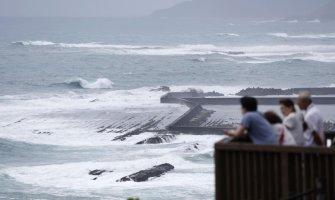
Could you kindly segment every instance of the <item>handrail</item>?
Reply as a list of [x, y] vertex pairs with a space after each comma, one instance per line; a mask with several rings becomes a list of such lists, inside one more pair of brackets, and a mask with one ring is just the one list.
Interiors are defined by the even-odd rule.
[[328, 154], [333, 152], [335, 156], [335, 150], [334, 148], [330, 148], [313, 146], [309, 147], [299, 146], [291, 146], [271, 145], [257, 145], [245, 143], [228, 143], [224, 142], [227, 140], [221, 140], [221, 141], [215, 144], [215, 149], [219, 150], [232, 151], [237, 151], [235, 150], [242, 151], [251, 151], [251, 150], [255, 152], [278, 152], [283, 153], [281, 152], [290, 153], [313, 153], [317, 152], [322, 154], [323, 153]]
[[[335, 148], [317, 147], [290, 146], [268, 145], [260, 145], [241, 143], [227, 143], [221, 141], [215, 144], [215, 158], [216, 200], [235, 200], [246, 199], [250, 200], [269, 199], [291, 199], [303, 194], [305, 200], [326, 199], [330, 200], [335, 199], [335, 195], [333, 191], [335, 190]], [[321, 189], [318, 180], [323, 180]], [[306, 192], [313, 192], [305, 196]]]

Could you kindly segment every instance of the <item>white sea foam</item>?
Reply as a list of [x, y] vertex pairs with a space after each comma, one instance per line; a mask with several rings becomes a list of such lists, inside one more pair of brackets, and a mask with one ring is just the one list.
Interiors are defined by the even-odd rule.
[[[42, 144], [74, 146], [92, 146], [118, 144], [119, 145], [134, 144], [140, 141], [153, 136], [155, 133], [145, 133], [128, 138], [124, 141], [117, 141], [111, 142], [112, 139], [121, 134], [126, 134], [121, 130], [131, 131], [151, 121], [152, 119], [161, 120], [157, 125], [157, 129], [163, 129], [183, 114], [189, 109], [185, 106], [172, 104], [160, 104], [160, 97], [166, 93], [159, 91], [149, 91], [153, 88], [148, 87], [129, 90], [118, 90], [95, 94], [82, 94], [73, 92], [65, 94], [35, 95], [22, 95], [2, 96], [0, 110], [0, 137], [24, 142]], [[172, 92], [184, 91], [190, 88], [200, 89], [205, 92], [210, 92], [214, 91], [222, 93], [228, 96], [236, 93], [246, 86], [231, 87], [217, 86], [203, 86], [190, 85], [186, 86], [170, 86]], [[106, 132], [98, 133], [98, 130], [113, 124], [117, 124], [114, 127], [106, 129]]]
[[277, 37], [281, 37], [286, 38], [288, 37], [288, 34], [286, 33], [271, 33], [267, 34], [269, 35]]
[[195, 61], [202, 62], [206, 62], [208, 60], [204, 57], [200, 57], [196, 59], [195, 60]]
[[[97, 161], [47, 165], [7, 168], [0, 171], [1, 174], [6, 174], [20, 182], [45, 187], [70, 189], [75, 190], [82, 190], [84, 189], [94, 191], [101, 189], [111, 188], [114, 195], [118, 190], [130, 188], [147, 189], [166, 187], [187, 187], [190, 189], [201, 189], [205, 191], [209, 191], [213, 189], [213, 166], [212, 162], [199, 163], [188, 161], [194, 157], [203, 155], [207, 157], [211, 160], [213, 157], [213, 144], [223, 138], [221, 136], [199, 135], [178, 135], [176, 139], [171, 144], [135, 146], [129, 146], [126, 148], [118, 149], [117, 153], [112, 153], [110, 161]], [[173, 165], [175, 169], [161, 177], [152, 179], [147, 182], [138, 183], [134, 182], [116, 182], [118, 179], [144, 169], [167, 162]], [[97, 178], [97, 180], [92, 180], [94, 176], [89, 175], [89, 170], [102, 169], [112, 171], [111, 173], [105, 173]], [[192, 144], [197, 144], [198, 148], [193, 151], [186, 150]], [[183, 159], [187, 157], [190, 159]]]
[[[92, 51], [98, 54], [127, 55], [163, 56], [190, 55], [197, 55], [202, 56], [197, 59], [195, 61], [205, 62], [207, 59], [203, 56], [210, 55], [222, 55], [224, 59], [230, 62], [241, 63], [248, 63], [255, 64], [281, 62], [302, 61], [335, 62], [335, 45], [264, 45], [242, 46], [221, 46], [210, 44], [185, 44], [173, 46], [144, 46], [122, 45], [114, 45], [98, 43], [88, 43], [70, 44], [62, 43], [56, 44], [52, 42], [48, 42], [56, 46], [60, 46], [66, 50], [68, 48], [78, 48], [84, 51]], [[88, 89], [108, 88], [112, 88], [112, 81], [101, 79], [91, 83], [82, 79], [79, 79], [68, 82], [69, 85], [80, 87]], [[290, 35], [286, 33], [269, 33], [269, 35], [282, 38], [313, 39], [335, 38], [335, 33], [320, 34]]]
[[240, 63], [259, 64], [266, 64], [282, 62], [288, 63], [293, 62], [309, 61], [313, 61], [327, 63], [334, 63], [335, 61], [335, 57], [333, 54], [332, 57], [328, 57], [323, 55], [318, 55], [314, 54], [316, 55], [306, 56], [301, 56], [303, 57], [296, 56], [292, 56], [292, 58], [266, 58], [254, 59], [239, 61], [234, 61]]
[[13, 42], [13, 44], [17, 44], [27, 46], [31, 45], [32, 46], [46, 46], [55, 45], [55, 43], [48, 41], [36, 40], [38, 41], [21, 41]]
[[241, 35], [234, 33], [218, 33], [217, 36], [224, 36], [233, 37], [237, 37]]
[[[6, 174], [14, 178], [18, 181], [23, 183], [46, 187], [70, 189], [78, 190], [85, 189], [97, 189], [112, 188], [116, 192], [121, 189], [126, 189], [130, 187], [143, 189], [148, 188], [158, 188], [166, 186], [196, 187], [208, 190], [209, 188], [213, 187], [213, 164], [196, 164], [185, 160], [176, 155], [168, 154], [164, 156], [152, 158], [132, 159], [125, 161], [101, 162], [93, 162], [73, 163], [53, 165], [49, 165], [26, 167], [19, 167], [2, 170], [1, 173]], [[141, 170], [146, 169], [158, 164], [162, 164], [168, 162], [175, 166], [175, 169], [161, 177], [153, 179], [147, 182], [138, 183], [134, 182], [116, 182], [116, 180]], [[114, 172], [102, 174], [96, 181], [92, 180], [94, 177], [88, 174], [92, 169], [105, 169]]]
[[[289, 56], [299, 54], [315, 53], [317, 55], [307, 58], [309, 59], [323, 62], [324, 59], [332, 62], [332, 59], [324, 58], [335, 51], [335, 45], [263, 45], [241, 46], [221, 46], [210, 44], [184, 44], [172, 46], [148, 46], [120, 45], [116, 45], [97, 43], [83, 43], [75, 44], [59, 43], [47, 42], [49, 43], [66, 49], [69, 48], [78, 48], [84, 51], [91, 51], [98, 54], [127, 55], [137, 55], [160, 56], [191, 55], [199, 55], [203, 56], [208, 55], [214, 55], [214, 54], [226, 56], [226, 58], [230, 57], [232, 61], [243, 62], [247, 58], [251, 58], [255, 60], [262, 60], [270, 63], [273, 56], [275, 60], [282, 59], [277, 56]], [[335, 38], [335, 34], [329, 33], [331, 34], [289, 35], [286, 33], [271, 33], [269, 34], [276, 37], [287, 38]], [[83, 79], [81, 84], [88, 86]], [[269, 59], [271, 60], [263, 60], [263, 58]], [[286, 59], [295, 59], [290, 57]], [[306, 59], [303, 57], [298, 59]], [[34, 44], [32, 41], [30, 45]]]
[[307, 21], [309, 23], [318, 23], [322, 22], [318, 19], [316, 19]]
[[291, 23], [299, 23], [299, 21], [295, 19], [293, 20], [284, 21], [284, 22]]
[[69, 80], [65, 82], [67, 84], [76, 87], [78, 87], [86, 89], [111, 89], [113, 86], [113, 82], [110, 80], [106, 78], [98, 78], [96, 81], [90, 82], [82, 78], [74, 78], [76, 79]]
[[[75, 146], [80, 145], [106, 145], [111, 143], [111, 140], [118, 134], [98, 134], [99, 127], [111, 125], [113, 123], [123, 124], [126, 117], [134, 117], [134, 119], [128, 122], [130, 125], [124, 124], [125, 128], [131, 128], [132, 124], [142, 124], [146, 123], [152, 118], [156, 116], [158, 117], [171, 116], [170, 112], [175, 111], [177, 116], [187, 111], [187, 108], [179, 105], [170, 105], [160, 104], [160, 97], [165, 93], [159, 92], [150, 92], [150, 88], [139, 88], [141, 89], [112, 91], [101, 94], [89, 94], [85, 95], [79, 94], [70, 94], [56, 95], [48, 97], [17, 97], [11, 96], [12, 100], [8, 99], [6, 105], [0, 107], [1, 117], [0, 137], [34, 143]], [[175, 119], [171, 118], [162, 122], [162, 128]], [[129, 143], [134, 143], [140, 141], [140, 137], [137, 141], [129, 141]], [[43, 132], [50, 132], [51, 134], [43, 134]], [[22, 120], [19, 124], [15, 122]], [[42, 135], [37, 133], [42, 131]]]
[[243, 63], [270, 63], [279, 62], [302, 61], [306, 61], [329, 62], [335, 62], [335, 56], [334, 52], [335, 50], [335, 46], [331, 45], [307, 45], [303, 47], [299, 45], [279, 45], [277, 46], [255, 46], [243, 49], [245, 53], [241, 55], [237, 55], [231, 56], [234, 62]]
[[204, 92], [213, 92], [213, 91], [221, 93], [225, 95], [226, 96], [231, 96], [235, 94], [241, 90], [247, 87], [248, 86], [241, 86], [243, 85], [237, 86], [239, 85], [233, 86], [222, 86], [214, 85], [210, 86], [192, 85], [183, 85], [181, 86], [170, 86], [171, 91], [176, 92], [181, 91], [185, 91], [191, 88], [193, 89], [200, 90]]
[[134, 49], [157, 48], [154, 46], [145, 46], [127, 45], [117, 45], [111, 44], [97, 43], [94, 42], [90, 43], [59, 43], [55, 45], [66, 48], [102, 48], [119, 49]]
[[318, 34], [310, 34], [294, 35], [290, 35], [286, 33], [270, 33], [267, 35], [269, 35], [282, 38], [286, 38], [303, 39], [331, 39], [335, 38], [335, 33]]

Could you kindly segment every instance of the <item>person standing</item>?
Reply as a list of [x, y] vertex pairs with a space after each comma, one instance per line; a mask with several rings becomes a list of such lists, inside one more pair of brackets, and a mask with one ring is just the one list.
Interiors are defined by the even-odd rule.
[[305, 144], [304, 132], [303, 127], [303, 120], [301, 115], [297, 113], [295, 107], [294, 102], [290, 99], [286, 98], [288, 99], [282, 99], [279, 101], [281, 113], [284, 115], [283, 123], [289, 132], [291, 133], [295, 140], [297, 145], [302, 146], [306, 145]]
[[296, 144], [296, 142], [290, 131], [289, 132], [283, 123], [282, 119], [274, 112], [272, 111], [268, 111], [264, 113], [265, 120], [266, 119], [271, 124], [276, 136], [277, 140], [280, 145], [286, 145], [295, 146]]
[[312, 101], [311, 94], [307, 91], [301, 91], [297, 99], [297, 103], [301, 110], [305, 112], [304, 115], [304, 122], [306, 126], [304, 133], [305, 142], [305, 146], [325, 146], [325, 136], [323, 126], [323, 118], [318, 108], [314, 105]]

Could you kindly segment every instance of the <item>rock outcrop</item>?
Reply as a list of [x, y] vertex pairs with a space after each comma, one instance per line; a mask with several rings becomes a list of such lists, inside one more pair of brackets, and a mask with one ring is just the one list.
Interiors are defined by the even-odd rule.
[[170, 92], [170, 88], [167, 86], [161, 86], [158, 88], [152, 89], [149, 91], [157, 91]]
[[167, 134], [163, 135], [157, 135], [153, 137], [146, 139], [135, 144], [138, 144], [136, 145], [143, 144], [158, 144], [171, 141], [171, 140], [175, 138], [175, 135], [170, 134]]
[[199, 151], [200, 150], [199, 143], [195, 143], [193, 144], [192, 144], [185, 148], [185, 151]]
[[114, 171], [103, 170], [97, 169], [93, 170], [91, 170], [89, 171], [89, 175], [96, 176], [91, 180], [97, 180], [98, 176], [102, 175], [103, 174], [108, 172], [109, 173]]
[[309, 91], [312, 95], [334, 95], [335, 93], [335, 88], [333, 87], [312, 88], [296, 88], [286, 89], [266, 88], [262, 88], [259, 87], [255, 88], [247, 88], [242, 90], [235, 94], [238, 96], [258, 96], [277, 95], [292, 95], [297, 94], [301, 91], [305, 90]]
[[122, 178], [116, 181], [119, 182], [125, 182], [129, 181], [140, 182], [148, 181], [149, 179], [150, 178], [159, 177], [169, 171], [173, 170], [174, 168], [174, 166], [170, 164], [166, 163], [164, 164], [158, 165], [151, 168], [150, 169], [142, 170], [138, 172]]

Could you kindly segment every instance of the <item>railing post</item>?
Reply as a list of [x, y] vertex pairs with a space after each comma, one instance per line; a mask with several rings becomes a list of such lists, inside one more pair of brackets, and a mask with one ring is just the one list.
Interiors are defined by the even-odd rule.
[[281, 155], [281, 177], [282, 195], [283, 195], [287, 196], [289, 192], [289, 184], [288, 177], [289, 179], [288, 166], [288, 154], [286, 152], [282, 152]]
[[316, 200], [324, 200], [326, 199], [325, 190], [326, 186], [325, 185], [325, 179], [321, 177], [317, 177], [319, 178], [316, 178]]
[[[307, 181], [306, 174], [306, 163], [305, 154], [303, 153], [301, 153], [301, 164], [302, 176], [302, 180], [301, 179], [300, 181], [302, 181], [302, 188], [303, 191], [307, 191], [307, 187], [306, 185]], [[304, 200], [307, 198], [303, 198], [300, 200]], [[300, 180], [297, 180], [298, 182]]]

